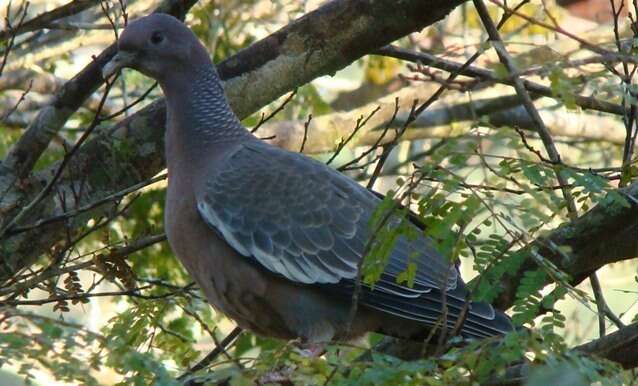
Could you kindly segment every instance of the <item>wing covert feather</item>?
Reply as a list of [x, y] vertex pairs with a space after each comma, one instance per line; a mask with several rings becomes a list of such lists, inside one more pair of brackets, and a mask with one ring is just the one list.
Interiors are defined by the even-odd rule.
[[[259, 142], [251, 142], [242, 145], [226, 158], [198, 196], [198, 210], [203, 219], [220, 233], [228, 243], [242, 255], [254, 258], [266, 268], [293, 281], [301, 283], [336, 283], [344, 279], [353, 279], [367, 243], [371, 236], [370, 217], [380, 202], [379, 198], [353, 181], [324, 165], [295, 153], [288, 152]], [[423, 293], [432, 288], [455, 289], [458, 273], [431, 245], [425, 236], [410, 241], [400, 236], [391, 255], [383, 277], [377, 285], [381, 290], [413, 296], [414, 292]], [[396, 283], [396, 276], [406, 269], [409, 257], [418, 267], [414, 290]]]

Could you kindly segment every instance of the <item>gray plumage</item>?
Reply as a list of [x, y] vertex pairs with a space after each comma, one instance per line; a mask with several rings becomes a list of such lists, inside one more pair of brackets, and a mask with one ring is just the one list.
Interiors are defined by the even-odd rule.
[[[362, 285], [356, 315], [352, 321], [348, 321], [358, 267], [372, 234], [370, 218], [381, 201], [377, 196], [342, 174], [303, 155], [282, 150], [261, 141], [248, 132], [233, 113], [223, 92], [222, 84], [206, 51], [189, 29], [172, 16], [156, 14], [132, 22], [120, 37], [118, 54], [103, 70], [106, 77], [123, 67], [131, 67], [159, 81], [167, 100], [166, 156], [169, 175], [165, 221], [167, 236], [172, 249], [201, 287], [212, 305], [232, 318], [241, 326], [261, 334], [288, 339], [300, 337], [311, 342], [352, 339], [370, 330], [408, 338], [426, 336], [430, 328], [440, 322], [443, 308], [447, 308], [447, 328], [452, 329], [465, 308], [469, 311], [460, 333], [467, 338], [483, 338], [504, 333], [512, 329], [509, 318], [486, 303], [472, 303], [466, 307], [467, 292], [456, 267], [435, 250], [430, 240], [414, 225], [419, 236], [409, 240], [402, 236], [398, 238], [380, 280], [372, 287]], [[397, 283], [397, 276], [406, 270], [409, 261], [417, 264], [416, 276], [412, 287]]]

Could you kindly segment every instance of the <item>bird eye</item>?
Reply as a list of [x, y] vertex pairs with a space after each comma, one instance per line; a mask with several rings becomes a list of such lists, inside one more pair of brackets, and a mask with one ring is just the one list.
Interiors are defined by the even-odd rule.
[[164, 37], [161, 32], [157, 31], [155, 31], [151, 36], [150, 40], [152, 44], [156, 45], [161, 43], [164, 39]]

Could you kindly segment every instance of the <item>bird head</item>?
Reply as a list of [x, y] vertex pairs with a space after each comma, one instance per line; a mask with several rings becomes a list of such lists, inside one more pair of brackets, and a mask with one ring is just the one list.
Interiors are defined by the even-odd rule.
[[105, 79], [125, 67], [134, 69], [161, 82], [167, 76], [174, 72], [186, 71], [199, 62], [210, 62], [207, 52], [189, 28], [173, 16], [162, 14], [152, 14], [133, 21], [125, 28], [118, 41], [118, 53], [102, 68], [102, 74]]

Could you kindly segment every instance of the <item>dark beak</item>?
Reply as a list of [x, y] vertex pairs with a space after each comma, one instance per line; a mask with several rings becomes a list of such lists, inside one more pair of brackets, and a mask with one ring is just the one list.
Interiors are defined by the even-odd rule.
[[130, 52], [123, 51], [119, 51], [102, 69], [102, 75], [105, 80], [120, 70], [125, 67], [130, 67], [134, 62], [135, 58], [135, 54]]

